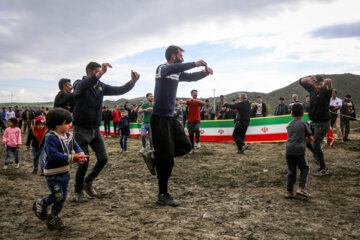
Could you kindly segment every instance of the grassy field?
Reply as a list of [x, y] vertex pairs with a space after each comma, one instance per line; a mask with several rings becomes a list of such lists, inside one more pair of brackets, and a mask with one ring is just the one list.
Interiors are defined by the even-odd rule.
[[[263, 143], [251, 144], [248, 151], [243, 155], [236, 154], [234, 143], [202, 143], [202, 147], [193, 154], [176, 159], [175, 166], [169, 187], [171, 194], [183, 204], [176, 208], [159, 206], [155, 203], [157, 194], [157, 179], [151, 176], [138, 152], [141, 147], [141, 141], [137, 138], [131, 138], [128, 143], [130, 150], [125, 154], [121, 154], [117, 138], [105, 138], [109, 158], [109, 162], [94, 184], [101, 195], [82, 204], [78, 204], [72, 201], [75, 166], [73, 166], [69, 197], [60, 216], [66, 224], [66, 229], [60, 232], [48, 230], [45, 224], [36, 218], [31, 209], [33, 201], [47, 195], [48, 191], [44, 177], [32, 174], [31, 152], [21, 149], [21, 168], [15, 171], [13, 163], [8, 170], [1, 170], [0, 179], [0, 239], [360, 239], [360, 135], [359, 126], [352, 125], [357, 129], [350, 134], [351, 142], [324, 149], [327, 163], [331, 174], [320, 178], [309, 175], [308, 188], [312, 197], [308, 199], [297, 198], [291, 199], [284, 199], [287, 172], [284, 150], [284, 143]], [[308, 152], [311, 172], [315, 171], [317, 166]], [[91, 153], [91, 167], [95, 161], [95, 155]], [[4, 147], [0, 152], [2, 163], [4, 158]]]

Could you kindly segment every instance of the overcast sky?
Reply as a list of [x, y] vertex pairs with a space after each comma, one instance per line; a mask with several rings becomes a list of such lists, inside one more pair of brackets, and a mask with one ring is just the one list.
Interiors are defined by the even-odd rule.
[[216, 96], [242, 90], [247, 91], [269, 92], [287, 85], [305, 75], [320, 73], [330, 74], [353, 73], [360, 74], [360, 2], [356, 0], [308, 0], [255, 0], [251, 1], [229, 0], [175, 0], [171, 1], [143, 0], [132, 1], [128, 0], [101, 1], [83, 0], [40, 1], [30, 0], [17, 1], [0, 0], [0, 102], [10, 102], [12, 93], [14, 102], [33, 102], [52, 101], [58, 91], [57, 83], [60, 78], [69, 78], [73, 81], [82, 77], [85, 73], [85, 66], [89, 61], [108, 62], [114, 66], [103, 76], [102, 81], [111, 85], [122, 85], [129, 80], [131, 68], [140, 73], [141, 77], [132, 91], [122, 96], [106, 97], [106, 99], [130, 98], [143, 96], [148, 92], [154, 92], [155, 70], [158, 65], [165, 62], [164, 54], [166, 47], [173, 44], [178, 45], [185, 49], [184, 56], [185, 62], [204, 59], [214, 71], [214, 75], [195, 83], [179, 83], [178, 96], [185, 97], [190, 95], [190, 89], [199, 89], [199, 97], [209, 97], [213, 95], [212, 89], [216, 89]]

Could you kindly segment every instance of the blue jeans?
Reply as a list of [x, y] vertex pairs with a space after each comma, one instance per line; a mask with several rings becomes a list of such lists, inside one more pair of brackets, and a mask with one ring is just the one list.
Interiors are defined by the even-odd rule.
[[44, 163], [46, 156], [46, 154], [44, 148], [38, 149], [34, 148], [32, 149], [33, 157], [33, 165], [34, 169], [37, 169], [39, 165], [39, 159], [40, 161], [40, 167], [42, 171], [44, 168]]
[[120, 140], [120, 144], [121, 148], [125, 150], [126, 152], [127, 150], [127, 142], [128, 136], [126, 135], [121, 135]]
[[151, 126], [150, 124], [143, 123], [141, 127], [141, 131], [142, 147], [145, 148], [146, 148], [146, 134], [148, 131], [148, 135], [150, 144], [150, 149], [153, 149], [152, 135]]
[[94, 166], [91, 171], [85, 179], [85, 177], [89, 164], [90, 158], [83, 164], [79, 164], [77, 170], [76, 175], [75, 188], [75, 192], [79, 192], [83, 190], [84, 181], [88, 183], [94, 181], [106, 164], [108, 160], [108, 158], [103, 138], [100, 132], [100, 128], [92, 129], [88, 129], [80, 127], [75, 125], [73, 128], [74, 137], [81, 149], [84, 151], [85, 155], [89, 155], [89, 145], [95, 153], [97, 160], [96, 164]]
[[52, 193], [43, 199], [42, 198], [42, 203], [47, 207], [52, 204], [53, 204], [52, 208], [51, 213], [56, 216], [60, 213], [62, 209], [67, 196], [68, 192], [70, 178], [70, 174], [68, 171], [67, 173], [55, 175], [46, 176], [46, 180], [48, 187], [51, 192]]
[[15, 158], [15, 163], [18, 164], [19, 162], [19, 156], [18, 158], [19, 149], [15, 147], [12, 147], [7, 145], [6, 148], [6, 152], [5, 165], [9, 165], [11, 157], [12, 157], [13, 154]]

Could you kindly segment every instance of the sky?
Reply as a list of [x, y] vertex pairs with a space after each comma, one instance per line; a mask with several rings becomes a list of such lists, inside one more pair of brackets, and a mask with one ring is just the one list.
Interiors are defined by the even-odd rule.
[[[109, 0], [105, 1], [75, 0], [48, 1], [44, 0], [0, 0], [0, 102], [44, 102], [53, 101], [58, 91], [58, 81], [62, 78], [69, 78], [73, 82], [85, 75], [85, 67], [91, 60], [100, 63], [110, 62], [113, 66], [101, 79], [104, 83], [120, 87], [129, 80], [131, 70], [137, 71], [141, 76], [135, 87], [129, 92], [121, 96], [106, 96], [105, 99], [111, 100], [140, 97], [154, 91], [156, 66], [166, 62], [164, 54], [168, 45], [178, 45], [186, 51], [182, 54], [186, 63], [204, 59], [213, 70], [215, 74], [197, 82], [187, 83], [179, 83], [178, 97], [190, 97], [191, 89], [197, 89], [201, 98], [213, 97], [215, 88], [215, 96], [241, 91], [269, 92], [288, 85], [303, 76], [320, 73], [329, 74], [353, 73], [360, 74], [360, 16], [358, 12], [360, 5], [358, 0], [209, 0], [136, 0]], [[202, 71], [200, 67], [190, 71]]]

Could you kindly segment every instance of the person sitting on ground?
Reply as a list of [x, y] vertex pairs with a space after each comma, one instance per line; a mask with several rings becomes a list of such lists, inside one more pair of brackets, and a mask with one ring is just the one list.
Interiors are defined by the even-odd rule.
[[311, 140], [311, 131], [307, 122], [303, 121], [302, 118], [304, 114], [302, 104], [294, 103], [291, 110], [291, 114], [294, 118], [294, 120], [290, 122], [287, 128], [288, 135], [288, 139], [286, 143], [286, 160], [288, 169], [287, 182], [287, 190], [286, 197], [290, 198], [294, 197], [293, 188], [296, 181], [296, 172], [297, 166], [300, 170], [300, 177], [299, 188], [296, 193], [297, 194], [304, 197], [308, 197], [310, 196], [306, 189], [307, 179], [308, 174], [310, 169], [308, 164], [305, 152], [306, 139]]
[[27, 140], [25, 145], [29, 151], [30, 148], [30, 143], [32, 142], [33, 164], [33, 173], [36, 174], [38, 169], [39, 163], [40, 159], [41, 176], [44, 176], [43, 169], [44, 171], [44, 164], [46, 155], [45, 152], [44, 148], [45, 140], [45, 136], [48, 131], [47, 127], [45, 125], [45, 120], [42, 116], [35, 118], [35, 126], [32, 127], [28, 134]]
[[54, 104], [54, 108], [60, 107], [71, 112], [72, 112], [75, 104], [73, 93], [71, 92], [72, 88], [71, 81], [70, 79], [63, 78], [59, 80], [58, 85], [58, 86], [60, 90], [56, 96], [55, 99]]

